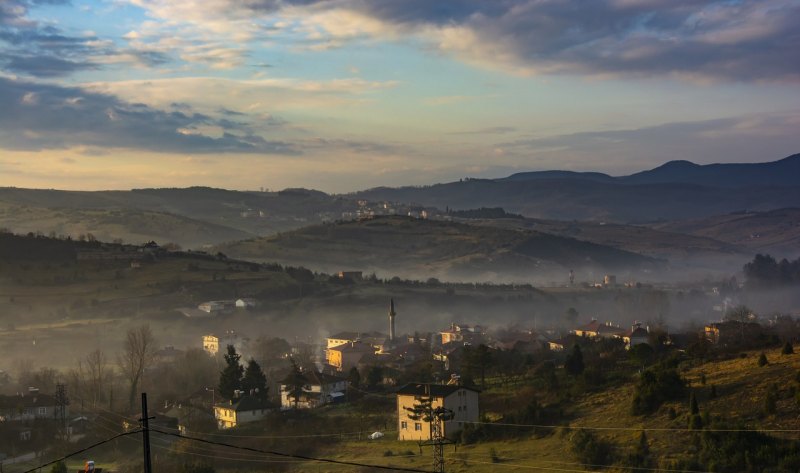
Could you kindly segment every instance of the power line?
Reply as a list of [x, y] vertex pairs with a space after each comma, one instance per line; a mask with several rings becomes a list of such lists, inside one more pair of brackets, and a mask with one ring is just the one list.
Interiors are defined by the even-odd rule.
[[[271, 436], [244, 435], [221, 433], [211, 433], [196, 431], [184, 430], [188, 433], [198, 434], [216, 437], [239, 438], [266, 439], [293, 439], [304, 438], [327, 437], [337, 437], [361, 435], [370, 430], [369, 429], [356, 432], [332, 433], [316, 434], [294, 435]], [[180, 429], [168, 427], [161, 427], [170, 430], [180, 431]], [[384, 433], [391, 432], [396, 432], [396, 430], [380, 430]]]
[[[610, 468], [632, 470], [638, 470], [671, 473], [710, 473], [712, 472], [693, 470], [677, 470], [661, 468], [652, 468], [636, 466], [614, 465], [591, 464], [575, 462], [569, 462], [550, 460], [543, 460], [503, 457], [499, 457], [500, 462], [494, 462], [491, 464], [502, 464], [502, 462], [507, 460], [520, 461], [527, 461], [529, 460], [547, 463], [566, 465], [599, 468]], [[463, 460], [469, 462], [469, 461], [478, 462], [473, 460]], [[458, 461], [457, 459], [451, 461]]]
[[636, 431], [634, 432], [649, 431], [684, 432], [753, 432], [776, 433], [795, 433], [800, 432], [800, 429], [710, 429], [694, 430], [686, 428], [659, 428], [637, 427], [623, 427], [601, 426], [596, 427], [586, 426], [554, 425], [522, 424], [491, 422], [469, 421], [457, 421], [461, 424], [468, 424], [515, 427], [557, 429], [559, 428], [573, 430], [623, 431]]
[[62, 457], [44, 464], [38, 466], [28, 470], [21, 473], [32, 473], [40, 469], [45, 467], [65, 460], [71, 457], [79, 454], [104, 444], [121, 437], [141, 433], [141, 429], [133, 431], [121, 433], [76, 451], [68, 454]]
[[195, 437], [183, 436], [179, 434], [161, 431], [157, 429], [151, 428], [152, 431], [167, 435], [208, 444], [215, 445], [261, 453], [284, 457], [315, 461], [319, 462], [337, 464], [395, 471], [403, 471], [417, 473], [432, 473], [424, 470], [409, 468], [367, 464], [363, 463], [337, 460], [325, 458], [312, 457], [303, 455], [285, 453], [240, 446], [207, 440]]
[[[585, 469], [580, 470], [560, 468], [530, 465], [505, 463], [501, 462], [489, 462], [466, 459], [463, 462], [481, 464], [512, 468], [520, 468], [559, 472], [582, 473], [586, 473]], [[589, 466], [597, 468], [619, 468], [643, 470], [660, 472], [681, 473], [712, 473], [707, 471], [685, 470], [675, 470], [634, 467], [629, 467], [613, 465], [595, 465], [576, 463], [569, 463], [573, 465]], [[458, 462], [463, 460], [451, 459], [451, 462]]]

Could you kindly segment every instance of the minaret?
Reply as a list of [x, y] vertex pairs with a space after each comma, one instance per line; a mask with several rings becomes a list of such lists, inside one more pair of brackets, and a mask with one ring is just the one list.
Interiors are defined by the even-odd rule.
[[389, 315], [389, 340], [394, 342], [395, 338], [395, 318], [396, 314], [395, 309], [393, 298], [390, 301], [390, 307], [388, 317]]

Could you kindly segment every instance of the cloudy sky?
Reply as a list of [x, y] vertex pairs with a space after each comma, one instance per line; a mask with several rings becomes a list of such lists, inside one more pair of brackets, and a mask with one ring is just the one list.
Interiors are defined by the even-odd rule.
[[203, 185], [240, 189], [308, 187], [329, 191], [346, 191], [381, 185], [424, 184], [466, 177], [497, 177], [521, 170], [566, 169], [628, 174], [676, 158], [702, 163], [772, 161], [800, 150], [800, 0], [721, 1], [669, 0], [0, 0], [0, 186], [93, 189]]

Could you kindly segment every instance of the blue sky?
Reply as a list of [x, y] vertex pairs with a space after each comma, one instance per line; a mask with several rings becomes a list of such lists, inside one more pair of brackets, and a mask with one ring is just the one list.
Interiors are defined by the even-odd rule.
[[307, 186], [335, 193], [380, 185], [425, 184], [465, 177], [497, 177], [523, 170], [572, 169], [624, 174], [655, 166], [671, 159], [688, 159], [699, 163], [772, 161], [800, 151], [800, 1], [596, 0], [585, 2], [557, 0], [105, 0], [4, 0], [0, 5], [0, 186], [89, 189], [203, 185], [243, 189]]

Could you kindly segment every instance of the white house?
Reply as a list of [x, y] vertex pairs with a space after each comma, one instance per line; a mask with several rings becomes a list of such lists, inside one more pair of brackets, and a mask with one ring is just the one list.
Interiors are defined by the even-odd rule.
[[[348, 384], [347, 380], [339, 377], [317, 372], [308, 372], [304, 373], [309, 382], [303, 388], [303, 394], [297, 401], [297, 408], [307, 409], [317, 407], [331, 403], [338, 402], [344, 399]], [[295, 406], [295, 400], [291, 393], [292, 387], [286, 384], [280, 384], [281, 402], [281, 410], [293, 409]]]
[[238, 309], [250, 309], [254, 308], [258, 306], [258, 300], [251, 298], [240, 298], [235, 301], [235, 307]]
[[214, 415], [219, 429], [227, 429], [235, 427], [243, 423], [251, 422], [259, 420], [265, 417], [272, 409], [269, 404], [253, 396], [248, 395], [244, 395], [235, 399], [220, 403], [214, 405]]

